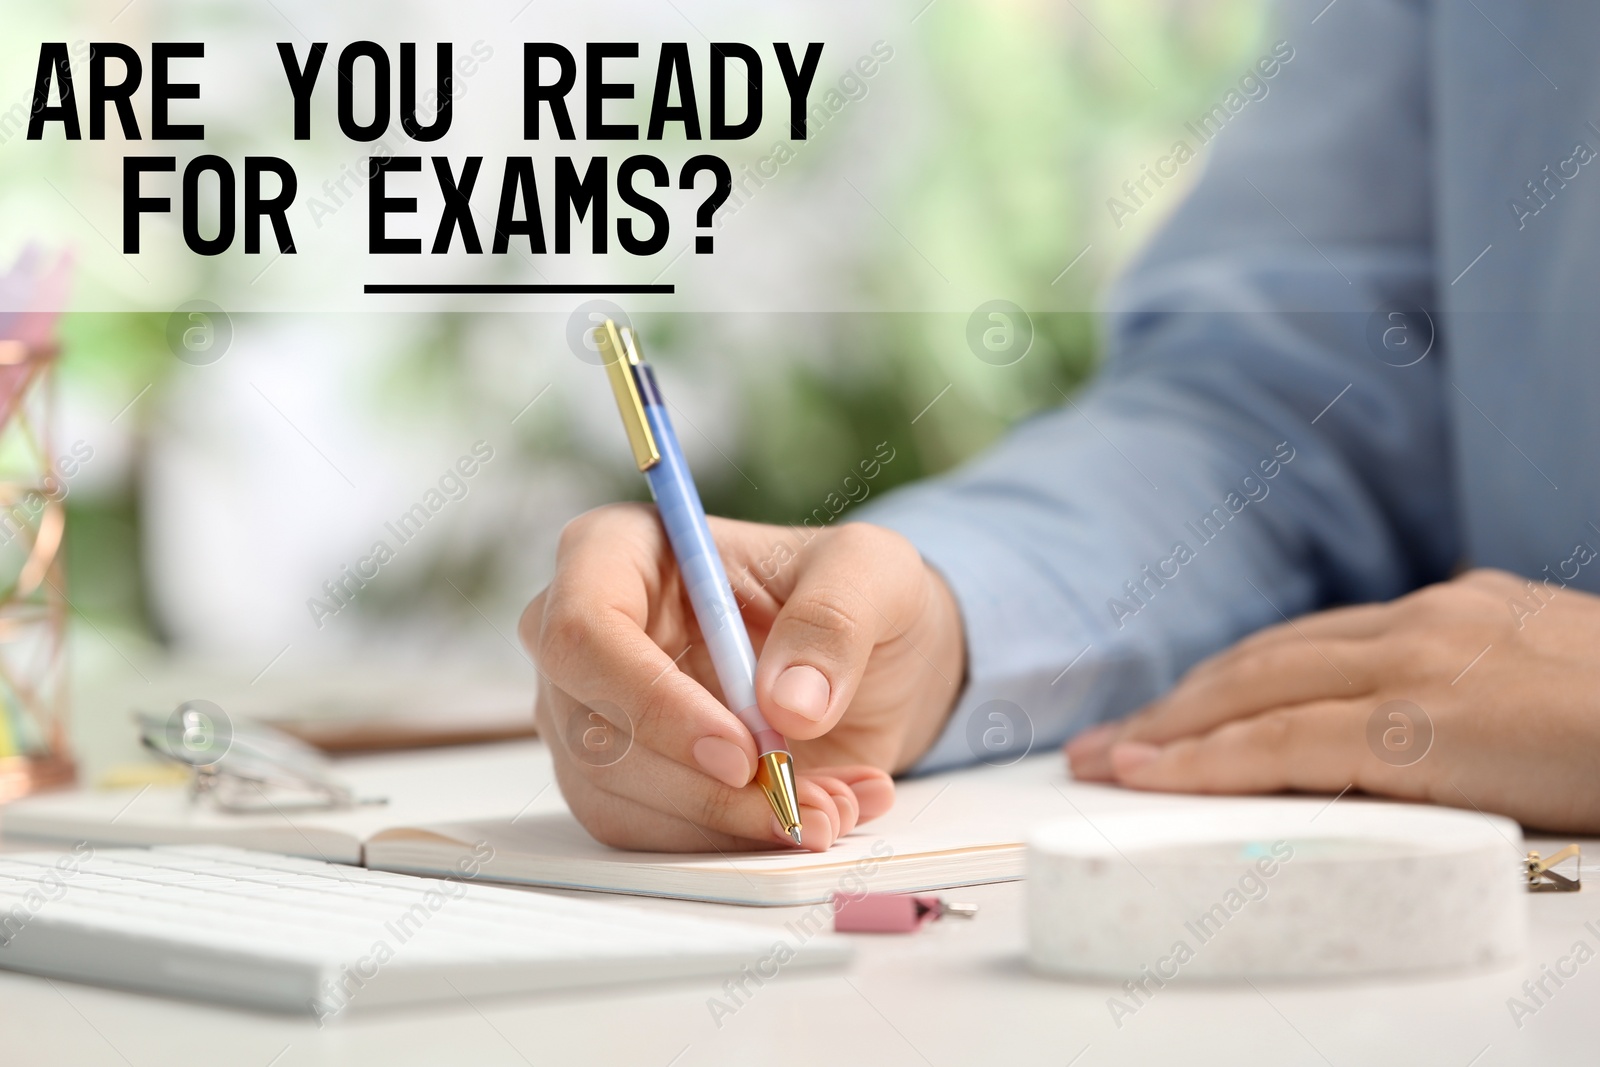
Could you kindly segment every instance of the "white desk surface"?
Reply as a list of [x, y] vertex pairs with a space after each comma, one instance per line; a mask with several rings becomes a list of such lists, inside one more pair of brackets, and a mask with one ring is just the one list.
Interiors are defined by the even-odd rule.
[[[849, 968], [821, 973], [782, 972], [718, 1025], [709, 998], [728, 1000], [717, 979], [351, 1014], [320, 1029], [312, 1019], [266, 1015], [0, 972], [0, 1062], [10, 1067], [46, 1065], [299, 1067], [312, 1064], [453, 1065], [621, 1064], [660, 1067], [874, 1064], [882, 1067], [987, 1064], [1093, 1067], [1106, 1064], [1419, 1065], [1453, 1067], [1597, 1062], [1600, 1037], [1600, 905], [1597, 890], [1533, 896], [1530, 956], [1516, 967], [1496, 971], [1356, 982], [1219, 985], [1176, 978], [1118, 1027], [1107, 1005], [1116, 985], [1044, 979], [1025, 969], [1022, 884], [1013, 882], [946, 893], [981, 905], [976, 920], [936, 922], [914, 936], [858, 936], [858, 954]], [[1506, 1004], [1526, 980], [1570, 953], [1581, 940], [1591, 956], [1539, 1009], [1518, 1026]], [[674, 901], [638, 901], [642, 907], [720, 915], [780, 927], [805, 909], [736, 909]], [[39, 848], [38, 843], [0, 840], [0, 848]], [[1586, 857], [1600, 853], [1598, 842], [1586, 844]]]

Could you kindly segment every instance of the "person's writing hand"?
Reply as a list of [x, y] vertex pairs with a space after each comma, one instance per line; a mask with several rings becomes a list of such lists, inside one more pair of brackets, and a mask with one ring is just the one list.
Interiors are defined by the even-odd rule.
[[[561, 536], [555, 578], [524, 612], [519, 630], [541, 673], [536, 719], [554, 755], [558, 783], [575, 816], [598, 840], [618, 847], [668, 851], [747, 850], [788, 844], [760, 790], [751, 784], [758, 754], [750, 734], [726, 706], [656, 511], [642, 504], [599, 508], [570, 523]], [[899, 534], [860, 523], [813, 531], [714, 519], [709, 520], [758, 657], [756, 688], [762, 713], [790, 741], [797, 766], [804, 846], [821, 851], [860, 822], [885, 813], [894, 801], [890, 772], [906, 768], [932, 743], [955, 701], [964, 671], [964, 647], [958, 611], [947, 586]]]
[[1600, 610], [1600, 597], [1525, 580], [1503, 572], [1480, 569], [1389, 603], [1330, 610], [1262, 631], [1192, 669], [1171, 693], [1124, 721], [1088, 731], [1065, 747], [1075, 776], [1145, 789], [1210, 793], [1262, 793], [1288, 790], [1334, 793], [1347, 789], [1502, 813], [1537, 828], [1565, 832], [1600, 832]]

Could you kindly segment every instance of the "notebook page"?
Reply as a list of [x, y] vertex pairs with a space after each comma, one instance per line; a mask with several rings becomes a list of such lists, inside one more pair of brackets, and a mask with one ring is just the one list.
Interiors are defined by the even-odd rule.
[[[787, 849], [742, 853], [654, 853], [617, 850], [594, 841], [568, 812], [531, 813], [512, 820], [475, 820], [389, 830], [374, 836], [366, 846], [366, 865], [391, 870], [459, 876], [470, 867], [472, 877], [522, 884], [753, 904], [796, 904], [827, 899], [835, 891], [905, 891], [940, 888], [1021, 877], [1023, 841], [1030, 825], [1081, 817], [1062, 791], [1067, 781], [1060, 759], [1051, 753], [1007, 768], [979, 768], [899, 783], [895, 807], [884, 817], [860, 827], [824, 853]], [[1127, 793], [1073, 785], [1077, 804], [1118, 803]], [[1108, 794], [1107, 800], [1090, 801], [1089, 794]]]

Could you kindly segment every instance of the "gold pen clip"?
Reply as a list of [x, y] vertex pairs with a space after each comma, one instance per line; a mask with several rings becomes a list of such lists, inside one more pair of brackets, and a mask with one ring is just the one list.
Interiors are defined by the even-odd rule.
[[1535, 851], [1528, 852], [1525, 861], [1525, 874], [1527, 887], [1530, 892], [1574, 892], [1581, 889], [1581, 879], [1568, 877], [1550, 869], [1568, 859], [1576, 859], [1581, 871], [1581, 853], [1578, 844], [1571, 844], [1544, 859]]
[[631, 329], [619, 326], [608, 318], [603, 325], [595, 328], [595, 336], [638, 469], [642, 472], [651, 469], [660, 461], [661, 455], [647, 420], [634, 369], [642, 362], [636, 339]]

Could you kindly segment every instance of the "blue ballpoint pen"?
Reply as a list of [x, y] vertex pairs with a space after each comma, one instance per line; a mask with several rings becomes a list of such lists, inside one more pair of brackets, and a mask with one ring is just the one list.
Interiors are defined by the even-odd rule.
[[608, 320], [594, 331], [638, 468], [645, 473], [727, 704], [754, 736], [759, 756], [756, 779], [784, 832], [800, 845], [801, 831], [793, 763], [784, 738], [767, 723], [758, 707], [755, 692], [756, 657], [736, 600], [708, 526], [700, 497], [685, 461], [651, 368], [643, 361], [634, 331]]

